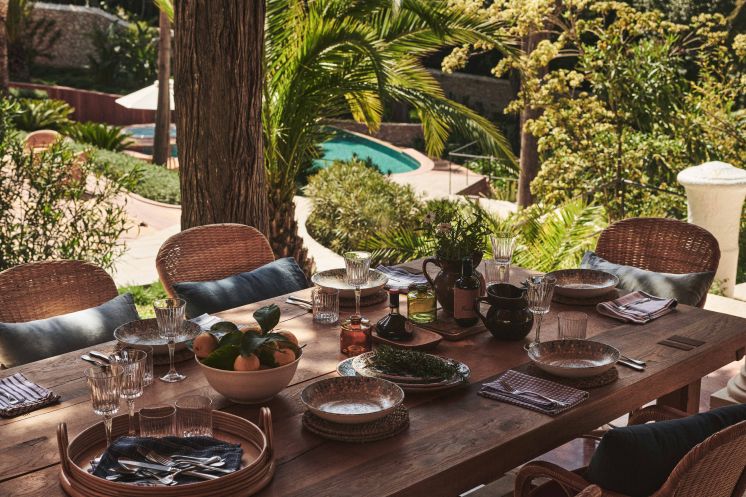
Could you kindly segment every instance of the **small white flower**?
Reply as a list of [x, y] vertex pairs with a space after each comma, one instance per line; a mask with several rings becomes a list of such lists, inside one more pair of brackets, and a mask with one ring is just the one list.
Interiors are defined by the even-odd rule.
[[449, 223], [441, 223], [437, 225], [437, 231], [442, 234], [446, 234], [450, 232], [452, 228], [451, 224]]
[[436, 217], [434, 212], [429, 212], [425, 215], [424, 220], [424, 222], [427, 224], [431, 224], [435, 221], [435, 217]]

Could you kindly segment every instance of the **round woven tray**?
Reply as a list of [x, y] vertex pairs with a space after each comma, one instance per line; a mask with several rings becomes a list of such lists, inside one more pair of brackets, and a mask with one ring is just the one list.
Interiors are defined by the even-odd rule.
[[[374, 305], [383, 302], [387, 297], [387, 293], [384, 291], [379, 291], [379, 292], [366, 296], [361, 297], [360, 305], [363, 307]], [[342, 298], [340, 296], [340, 306], [347, 308], [355, 308], [355, 298], [350, 299]]]
[[560, 295], [555, 292], [553, 295], [553, 301], [561, 304], [583, 306], [594, 306], [600, 303], [609, 301], [618, 298], [619, 294], [616, 288], [614, 288], [608, 293], [594, 297], [586, 298], [574, 298]]
[[377, 441], [392, 437], [400, 433], [409, 426], [409, 418], [407, 408], [400, 405], [395, 411], [381, 419], [369, 423], [357, 424], [346, 424], [334, 423], [323, 419], [307, 411], [303, 417], [303, 426], [310, 431], [324, 438], [337, 441], [353, 443], [361, 443]]
[[532, 363], [528, 363], [519, 369], [523, 372], [532, 376], [545, 379], [568, 386], [579, 389], [597, 388], [611, 383], [617, 380], [619, 375], [617, 368], [615, 366], [600, 375], [586, 378], [565, 378], [552, 375], [540, 369]]

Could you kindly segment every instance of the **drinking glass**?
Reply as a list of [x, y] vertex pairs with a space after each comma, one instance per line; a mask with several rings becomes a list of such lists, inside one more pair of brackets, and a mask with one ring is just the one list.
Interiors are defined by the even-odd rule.
[[165, 382], [176, 382], [184, 380], [186, 376], [181, 374], [176, 371], [174, 364], [175, 338], [181, 333], [184, 323], [186, 302], [182, 299], [177, 298], [173, 299], [167, 298], [154, 301], [154, 308], [159, 330], [160, 337], [168, 339], [168, 346], [170, 362], [170, 368], [168, 372], [159, 379]]
[[146, 353], [145, 368], [143, 376], [143, 385], [147, 387], [152, 384], [154, 378], [153, 367], [153, 347], [145, 345], [141, 345], [137, 347]]
[[339, 318], [339, 293], [338, 289], [317, 287], [312, 290], [311, 298], [313, 311], [313, 317], [314, 321], [325, 324], [334, 324], [338, 322]]
[[549, 312], [550, 305], [552, 298], [554, 287], [556, 283], [556, 278], [552, 276], [536, 276], [529, 278], [527, 284], [527, 298], [530, 312], [534, 314], [536, 325], [536, 332], [534, 340], [526, 347], [529, 348], [540, 343], [540, 335], [543, 316]]
[[144, 374], [146, 367], [147, 354], [144, 351], [131, 348], [126, 348], [115, 354], [110, 356], [112, 367], [122, 369], [122, 374], [120, 388], [120, 397], [128, 402], [129, 425], [128, 435], [135, 436], [134, 423], [134, 407], [135, 399], [141, 397], [143, 393], [144, 381]]
[[198, 395], [184, 396], [175, 402], [176, 412], [176, 432], [177, 436], [189, 437], [198, 436], [212, 436], [212, 399], [206, 396]]
[[176, 409], [172, 406], [168, 405], [156, 406], [141, 408], [139, 414], [140, 437], [151, 437], [158, 438], [174, 435], [174, 425]]
[[580, 312], [560, 312], [558, 315], [558, 321], [559, 339], [579, 339], [583, 340], [586, 338], [588, 314]]
[[510, 233], [504, 232], [500, 232], [490, 236], [490, 239], [492, 247], [493, 259], [497, 265], [498, 273], [498, 282], [508, 282], [510, 268], [515, 242], [515, 237]]
[[360, 316], [360, 307], [361, 287], [368, 282], [369, 275], [369, 271], [371, 259], [371, 253], [362, 251], [351, 251], [344, 254], [346, 269], [347, 283], [355, 288], [355, 292], [356, 316]]
[[[493, 260], [487, 260], [484, 262], [485, 272], [485, 278], [486, 286], [488, 287], [492, 284], [507, 282], [507, 276], [510, 275], [504, 271], [502, 266]], [[505, 281], [501, 278], [506, 278]]]
[[103, 416], [107, 448], [111, 443], [112, 417], [118, 412], [120, 400], [120, 387], [123, 370], [117, 367], [101, 368], [95, 366], [86, 369], [84, 372], [91, 394], [91, 400], [93, 409], [96, 414]]

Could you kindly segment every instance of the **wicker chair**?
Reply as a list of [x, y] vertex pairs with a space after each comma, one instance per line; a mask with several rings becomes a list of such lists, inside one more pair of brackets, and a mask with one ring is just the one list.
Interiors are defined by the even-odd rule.
[[62, 135], [53, 130], [40, 130], [29, 133], [26, 137], [24, 146], [27, 151], [33, 151], [46, 149], [58, 140], [62, 138]]
[[[746, 420], [727, 428], [711, 436], [691, 450], [681, 459], [664, 484], [651, 497], [742, 497], [746, 489]], [[526, 464], [518, 473], [515, 485], [515, 497], [547, 497], [551, 496], [564, 497], [575, 494], [592, 484], [583, 477], [586, 467], [572, 472], [548, 462], [539, 461]], [[638, 411], [631, 416], [629, 424], [635, 424], [684, 417], [685, 413], [662, 406], [651, 406]], [[600, 497], [628, 497], [622, 494], [601, 489]], [[533, 488], [532, 481], [538, 478], [548, 478], [552, 481]]]
[[34, 262], [21, 265], [0, 272], [0, 322], [16, 323], [42, 319], [99, 306], [118, 295], [116, 286], [110, 275], [103, 269], [87, 262], [68, 260]]
[[[596, 254], [612, 263], [632, 266], [651, 271], [679, 274], [694, 272], [716, 271], [720, 258], [719, 244], [713, 235], [701, 227], [677, 220], [660, 218], [630, 218], [612, 224], [601, 233], [596, 248]], [[698, 307], [704, 307], [706, 296], [698, 303]]]
[[215, 224], [190, 228], [170, 237], [159, 249], [156, 259], [156, 266], [161, 281], [167, 293], [171, 296], [175, 296], [173, 285], [180, 282], [195, 281], [207, 281], [225, 278], [231, 275], [252, 270], [275, 260], [271, 247], [263, 234], [253, 227], [239, 224]]

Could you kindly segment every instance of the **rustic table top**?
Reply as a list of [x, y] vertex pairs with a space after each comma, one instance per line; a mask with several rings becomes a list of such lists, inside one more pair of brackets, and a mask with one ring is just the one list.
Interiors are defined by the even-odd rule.
[[[746, 319], [686, 306], [646, 325], [627, 325], [600, 315], [591, 306], [579, 309], [589, 314], [588, 335], [619, 348], [626, 355], [647, 360], [647, 370], [641, 373], [619, 366], [619, 381], [590, 391], [590, 399], [556, 418], [478, 396], [479, 384], [510, 368], [527, 363], [524, 342], [500, 342], [486, 332], [455, 342], [443, 341], [434, 352], [466, 363], [471, 369], [470, 385], [450, 391], [406, 395], [411, 423], [408, 430], [392, 439], [366, 444], [347, 444], [321, 439], [302, 428], [303, 407], [299, 399], [300, 390], [316, 379], [334, 376], [337, 363], [345, 358], [339, 352], [339, 327], [315, 324], [307, 311], [285, 303], [285, 297], [280, 297], [218, 314], [237, 323], [249, 321], [252, 311], [269, 303], [277, 303], [283, 312], [279, 328], [292, 331], [306, 347], [297, 372], [290, 386], [268, 404], [272, 411], [278, 468], [272, 483], [258, 495], [282, 497], [303, 496], [451, 496], [498, 477], [508, 470], [659, 397], [685, 399], [697, 393], [698, 379], [740, 357], [746, 342]], [[79, 360], [80, 350], [0, 372], [0, 377], [18, 372], [61, 395], [61, 403], [14, 418], [0, 420], [0, 496], [41, 495], [48, 497], [64, 495], [58, 483], [59, 459], [55, 433], [58, 422], [66, 422], [71, 437], [101, 419], [93, 413], [82, 373], [87, 365]], [[210, 389], [195, 362], [185, 361], [176, 365], [189, 379], [172, 385], [155, 380], [136, 406], [170, 402], [188, 393], [211, 391], [219, 409], [257, 421], [259, 408], [232, 403]], [[702, 340], [705, 344], [690, 351], [670, 348], [656, 343], [675, 334]], [[547, 340], [557, 337], [556, 312], [575, 308], [554, 303], [542, 326], [542, 339]], [[384, 303], [363, 310], [373, 323], [388, 311]], [[510, 278], [517, 282], [527, 273], [515, 269]], [[310, 289], [297, 294], [310, 296]]]

